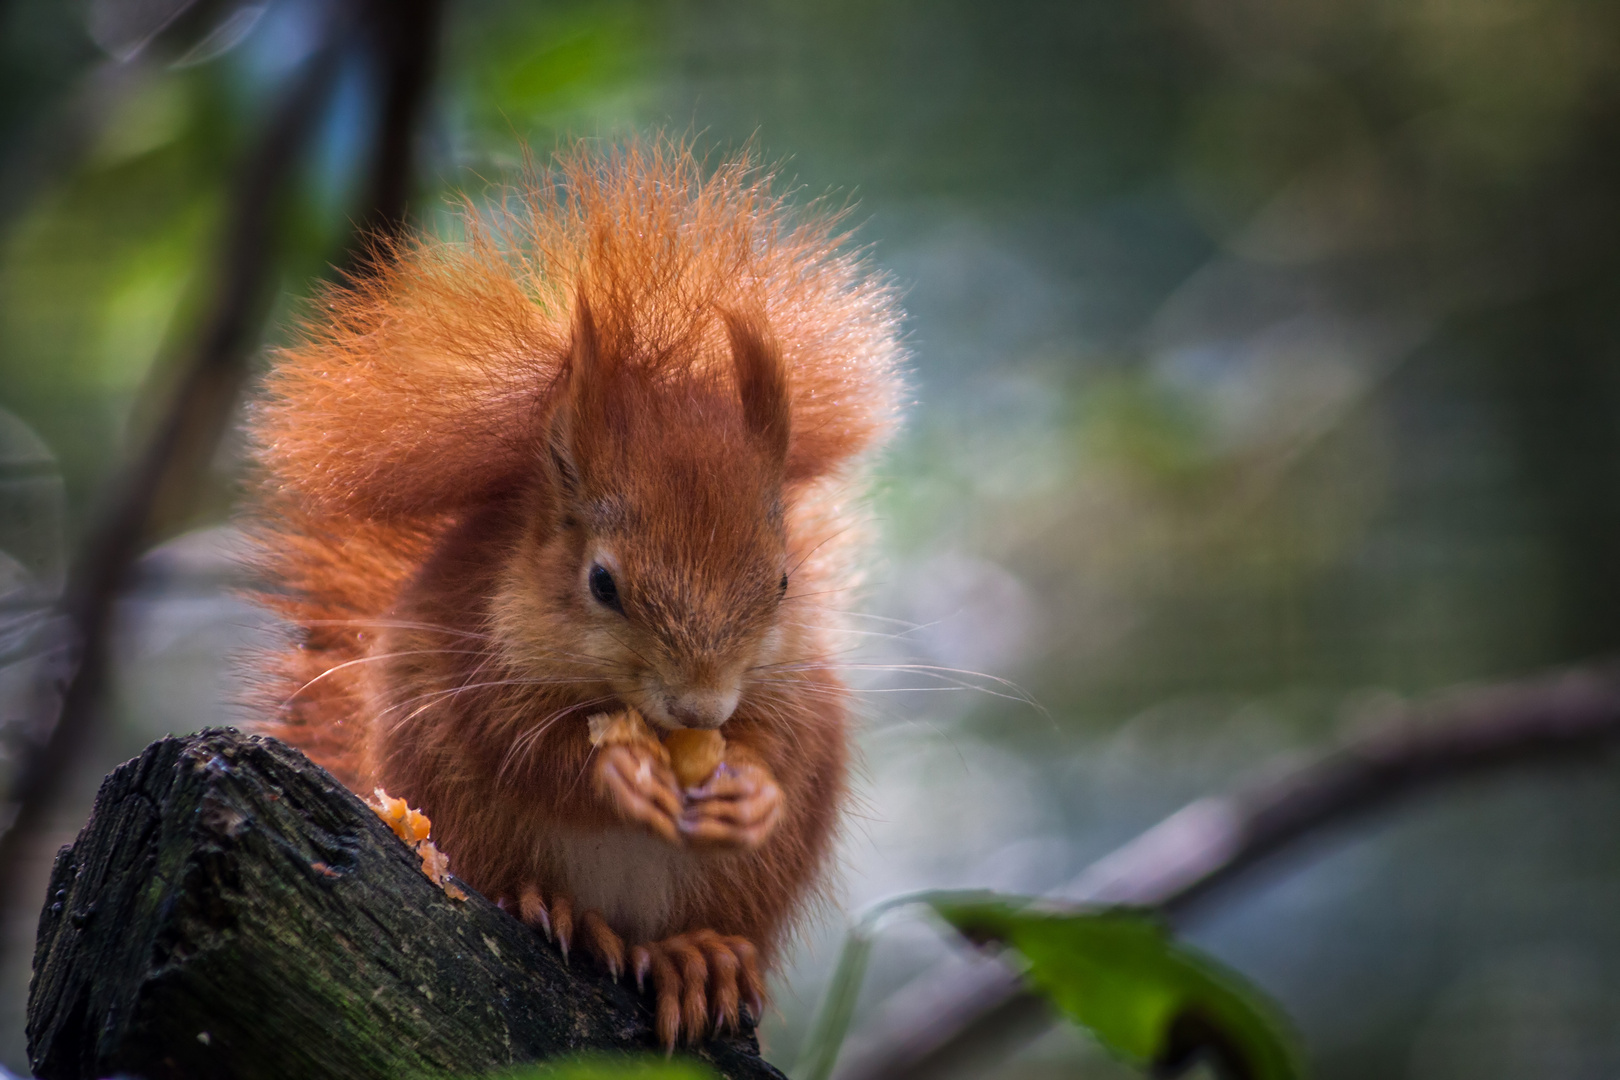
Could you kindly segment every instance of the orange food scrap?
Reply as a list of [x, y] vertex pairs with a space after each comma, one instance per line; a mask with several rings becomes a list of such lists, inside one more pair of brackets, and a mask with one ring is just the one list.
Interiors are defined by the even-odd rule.
[[677, 729], [666, 736], [664, 746], [668, 753], [678, 782], [683, 789], [697, 787], [711, 776], [723, 758], [725, 743], [723, 736], [717, 730], [695, 729]]
[[413, 845], [428, 838], [431, 826], [430, 820], [419, 811], [409, 807], [404, 799], [390, 796], [379, 786], [375, 791], [377, 802], [372, 804], [374, 809], [402, 840]]
[[449, 878], [449, 858], [438, 850], [431, 841], [425, 840], [416, 845], [416, 852], [421, 856], [423, 872], [449, 896], [456, 900], [466, 900], [468, 895]]
[[418, 810], [409, 807], [404, 799], [392, 797], [379, 786], [375, 791], [375, 801], [370, 804], [374, 810], [393, 830], [400, 839], [408, 845], [421, 857], [424, 874], [454, 900], [465, 900], [468, 895], [449, 879], [449, 859], [430, 841], [431, 820]]

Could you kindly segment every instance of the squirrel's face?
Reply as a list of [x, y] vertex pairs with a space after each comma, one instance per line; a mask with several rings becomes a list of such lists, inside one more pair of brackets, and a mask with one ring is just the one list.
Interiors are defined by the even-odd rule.
[[[533, 667], [569, 671], [635, 708], [658, 727], [716, 728], [729, 719], [747, 685], [750, 669], [776, 660], [782, 642], [781, 617], [788, 574], [779, 490], [752, 463], [736, 459], [737, 448], [718, 445], [694, 429], [655, 452], [623, 455], [622, 481], [571, 499], [553, 521], [533, 521], [534, 540], [518, 557], [529, 569], [508, 578], [529, 595], [519, 605], [528, 611]], [[561, 646], [575, 655], [549, 655]]]
[[[718, 728], [733, 714], [759, 666], [778, 662], [793, 635], [782, 619], [790, 588], [783, 487], [788, 402], [778, 366], [760, 379], [745, 363], [778, 365], [773, 352], [731, 327], [738, 377], [681, 383], [678, 390], [636, 374], [583, 367], [577, 340], [569, 397], [539, 470], [544, 480], [533, 499], [520, 544], [509, 560], [494, 613], [508, 659], [539, 681], [567, 681], [604, 710], [622, 701], [661, 728]], [[763, 408], [748, 399], [751, 391], [774, 398]]]

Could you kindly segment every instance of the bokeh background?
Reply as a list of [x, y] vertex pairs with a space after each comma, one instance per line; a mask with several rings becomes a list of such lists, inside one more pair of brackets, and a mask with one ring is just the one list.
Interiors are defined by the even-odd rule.
[[[1040, 705], [863, 667], [863, 809], [845, 845], [844, 911], [898, 890], [941, 885], [1044, 891], [1181, 805], [1327, 742], [1381, 709], [1449, 687], [1608, 658], [1620, 645], [1620, 7], [1598, 0], [800, 0], [448, 0], [416, 154], [412, 220], [445, 228], [450, 193], [481, 195], [569, 137], [673, 130], [721, 152], [751, 143], [802, 193], [852, 199], [869, 256], [904, 288], [915, 400], [903, 435], [878, 467], [862, 664], [937, 664], [1012, 680]], [[8, 740], [29, 729], [38, 666], [52, 661], [49, 603], [85, 530], [146, 432], [206, 308], [234, 174], [282, 91], [315, 53], [330, 5], [310, 0], [227, 3], [5, 0], [0, 7], [0, 686]], [[1273, 993], [1300, 1029], [1319, 1078], [1544, 1079], [1620, 1076], [1620, 761], [1600, 756], [1478, 779], [1330, 832], [1198, 913], [1189, 935]], [[101, 774], [158, 735], [244, 720], [233, 655], [264, 631], [264, 618], [232, 595], [230, 510], [241, 478], [240, 439], [226, 436], [203, 484], [172, 511], [119, 607], [111, 704], [38, 844], [5, 873], [28, 898], [2, 931], [0, 1062], [25, 1070], [22, 1014], [33, 928], [51, 853], [79, 828]], [[260, 336], [273, 346], [291, 309], [344, 256], [381, 107], [364, 42], [346, 50], [274, 221], [276, 298]], [[764, 1031], [769, 1057], [791, 1064], [846, 919], [833, 911], [803, 937]], [[1000, 1067], [997, 1077], [1126, 1077], [1081, 1035], [1058, 1029]], [[949, 948], [930, 927], [907, 926], [883, 939], [861, 1013]]]

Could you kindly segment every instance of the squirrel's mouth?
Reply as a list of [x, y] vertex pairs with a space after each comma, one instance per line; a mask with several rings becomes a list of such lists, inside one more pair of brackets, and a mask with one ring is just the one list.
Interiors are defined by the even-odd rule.
[[639, 714], [646, 724], [662, 735], [684, 726], [673, 717], [656, 692], [646, 691], [640, 693], [622, 694], [617, 699], [623, 703], [618, 707], [632, 710]]
[[648, 702], [645, 706], [636, 706], [637, 710], [648, 724], [662, 733], [667, 733], [685, 726], [675, 720], [666, 708], [663, 708], [656, 698], [649, 695]]

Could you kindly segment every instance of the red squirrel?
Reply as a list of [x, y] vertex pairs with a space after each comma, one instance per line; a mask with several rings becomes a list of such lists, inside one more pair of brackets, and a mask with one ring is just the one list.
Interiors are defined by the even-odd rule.
[[[614, 975], [652, 986], [658, 1035], [667, 1047], [737, 1023], [744, 1004], [758, 1021], [766, 976], [791, 930], [822, 889], [847, 792], [850, 711], [831, 636], [854, 581], [850, 555], [861, 462], [891, 429], [899, 398], [899, 323], [894, 290], [848, 249], [838, 214], [793, 208], [746, 157], [709, 170], [685, 146], [661, 140], [604, 151], [581, 143], [486, 221], [468, 206], [462, 240], [416, 237], [378, 253], [372, 272], [326, 289], [304, 319], [297, 343], [278, 352], [248, 420], [258, 472], [250, 513], [265, 604], [291, 624], [290, 640], [260, 665], [276, 707], [261, 729], [301, 748], [359, 794], [380, 787], [425, 812], [457, 876], [569, 948], [583, 948]], [[655, 730], [720, 729], [725, 739], [722, 763], [699, 788], [681, 790], [656, 742], [592, 743], [591, 718], [630, 709]]]

